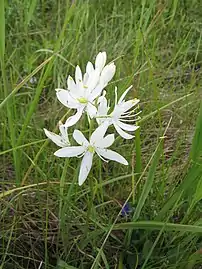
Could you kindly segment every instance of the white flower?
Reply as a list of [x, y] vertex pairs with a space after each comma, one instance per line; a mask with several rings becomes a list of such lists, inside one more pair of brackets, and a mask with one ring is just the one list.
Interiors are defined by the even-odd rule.
[[102, 125], [95, 130], [92, 134], [89, 141], [85, 138], [83, 134], [78, 130], [74, 130], [73, 136], [75, 140], [80, 146], [75, 146], [65, 147], [56, 151], [54, 154], [59, 157], [66, 157], [83, 156], [80, 168], [79, 177], [79, 185], [82, 185], [86, 179], [89, 173], [92, 166], [93, 156], [95, 151], [99, 157], [105, 161], [108, 160], [112, 160], [125, 165], [128, 165], [128, 163], [124, 157], [114, 151], [107, 149], [109, 147], [113, 144], [114, 140], [114, 134], [110, 134], [104, 137], [107, 127], [106, 125]]
[[58, 135], [52, 132], [51, 132], [44, 128], [44, 131], [47, 137], [53, 141], [57, 146], [61, 147], [65, 147], [70, 145], [69, 139], [68, 136], [67, 127], [63, 124], [60, 122], [59, 121], [59, 126], [60, 134]]
[[[104, 85], [105, 88], [109, 82], [113, 77], [115, 73], [116, 67], [113, 62], [105, 66], [107, 57], [106, 54], [106, 52], [99, 52], [97, 56], [96, 57], [95, 65], [95, 69], [99, 70], [100, 74], [100, 81], [102, 81]], [[88, 65], [90, 65], [92, 70], [93, 65], [91, 64], [93, 63], [88, 62]]]
[[96, 58], [95, 65], [95, 69], [91, 62], [88, 62], [86, 68], [86, 72], [83, 77], [81, 70], [79, 66], [76, 67], [75, 74], [75, 82], [71, 76], [68, 77], [67, 82], [68, 90], [60, 89], [56, 89], [56, 94], [59, 101], [68, 108], [72, 108], [77, 110], [76, 114], [67, 119], [66, 123], [65, 123], [67, 127], [74, 125], [81, 117], [83, 112], [86, 111], [89, 117], [92, 118], [96, 115], [97, 110], [94, 103], [95, 99], [102, 93], [102, 91], [107, 85], [114, 75], [115, 71], [115, 67], [114, 63], [105, 66], [106, 60], [106, 52], [100, 52]]
[[129, 124], [124, 122], [133, 122], [138, 119], [135, 117], [140, 113], [133, 114], [133, 112], [138, 108], [136, 107], [135, 109], [131, 110], [132, 108], [138, 104], [140, 100], [138, 99], [134, 99], [127, 101], [124, 100], [124, 99], [126, 95], [132, 87], [131, 85], [122, 95], [120, 98], [118, 102], [117, 101], [117, 88], [115, 88], [115, 93], [116, 97], [114, 110], [108, 116], [109, 107], [107, 103], [107, 100], [104, 95], [100, 97], [99, 98], [98, 102], [99, 104], [96, 118], [99, 125], [103, 124], [104, 123], [109, 125], [107, 126], [113, 125], [118, 133], [119, 133], [119, 135], [126, 139], [130, 139], [134, 137], [134, 136], [125, 132], [126, 131], [134, 131], [139, 128], [139, 127], [134, 124]]

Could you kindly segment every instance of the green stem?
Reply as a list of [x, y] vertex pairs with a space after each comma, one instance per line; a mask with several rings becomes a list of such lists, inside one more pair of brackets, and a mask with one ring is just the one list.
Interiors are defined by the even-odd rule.
[[60, 234], [62, 233], [60, 233], [63, 228], [64, 220], [63, 215], [64, 209], [63, 211], [64, 193], [65, 181], [67, 173], [68, 163], [69, 163], [69, 159], [66, 159], [65, 162], [62, 174], [60, 181], [60, 192], [59, 209], [59, 221], [60, 219], [59, 226], [59, 230], [58, 235], [59, 233], [57, 244], [57, 251], [58, 253], [59, 240]]

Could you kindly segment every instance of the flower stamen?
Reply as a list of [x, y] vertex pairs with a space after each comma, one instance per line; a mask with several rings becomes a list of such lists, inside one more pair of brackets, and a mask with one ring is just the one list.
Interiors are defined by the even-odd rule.
[[94, 147], [91, 145], [89, 145], [87, 149], [89, 152], [94, 153], [95, 151]]

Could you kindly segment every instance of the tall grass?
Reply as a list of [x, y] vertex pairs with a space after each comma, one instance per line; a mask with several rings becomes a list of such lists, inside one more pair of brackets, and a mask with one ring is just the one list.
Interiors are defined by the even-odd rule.
[[[201, 183], [202, 119], [201, 94], [201, 27], [200, 1], [196, 0], [192, 3], [181, 1], [118, 1], [114, 0], [104, 1], [52, 1], [15, 1], [11, 4], [0, 0], [0, 53], [1, 67], [0, 90], [0, 189], [0, 225], [1, 229], [0, 244], [0, 268], [120, 268], [142, 268], [190, 269], [199, 268], [202, 262], [201, 254]], [[116, 77], [109, 86], [107, 92], [113, 106], [114, 94], [114, 86], [118, 85], [118, 97], [130, 84], [134, 85], [131, 96], [140, 98], [141, 118], [138, 123], [140, 127], [133, 141], [116, 140], [115, 147], [117, 151], [125, 156], [130, 164], [127, 169], [114, 163], [103, 164], [96, 159], [88, 180], [81, 188], [77, 185], [79, 165], [76, 159], [64, 160], [56, 159], [53, 155], [55, 148], [44, 136], [43, 129], [57, 130], [58, 119], [63, 120], [73, 112], [60, 107], [55, 97], [55, 88], [66, 87], [67, 74], [73, 75], [75, 66], [79, 64], [83, 69], [88, 60], [94, 61], [96, 53], [106, 50], [110, 61], [114, 60], [117, 67]], [[126, 203], [131, 208], [127, 216], [122, 213]], [[82, 128], [86, 126], [84, 121], [75, 127]]]

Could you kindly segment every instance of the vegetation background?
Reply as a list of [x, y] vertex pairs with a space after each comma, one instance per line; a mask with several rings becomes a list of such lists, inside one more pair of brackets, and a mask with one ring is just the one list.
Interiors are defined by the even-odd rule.
[[[8, 1], [0, 0], [0, 59], [1, 63], [0, 94], [0, 228], [0, 269], [48, 268], [67, 269], [79, 268], [158, 269], [202, 269], [202, 202], [202, 166], [201, 162], [202, 144], [202, 123], [201, 88], [202, 84], [201, 67], [202, 55], [201, 50], [202, 4], [201, 0], [80, 0], [74, 1], [66, 0], [14, 0]], [[139, 130], [134, 140], [127, 141], [117, 140], [113, 147], [126, 157], [130, 164], [127, 168], [112, 162], [105, 164], [96, 160], [87, 182], [80, 188], [77, 183], [78, 161], [74, 158], [64, 160], [52, 156], [57, 147], [46, 139], [43, 128], [54, 130], [62, 116], [72, 113], [59, 105], [55, 95], [55, 88], [66, 86], [67, 74], [73, 75], [75, 66], [79, 64], [83, 70], [88, 60], [94, 61], [96, 54], [100, 51], [106, 51], [110, 62], [114, 60], [117, 67], [117, 74], [107, 90], [113, 105], [115, 85], [118, 85], [118, 96], [131, 84], [135, 85], [130, 95], [141, 99], [140, 107], [142, 111]], [[87, 129], [85, 119], [77, 127]]]

